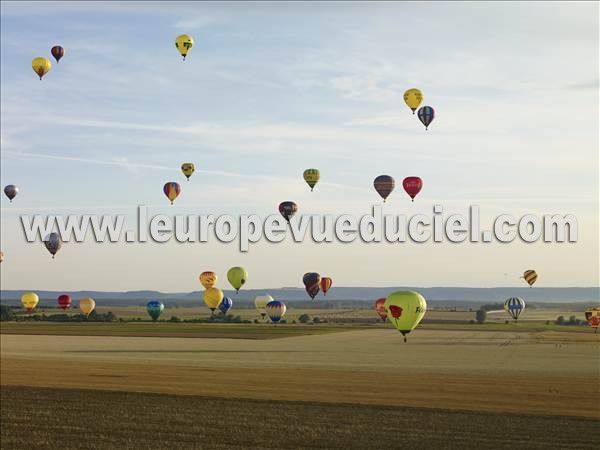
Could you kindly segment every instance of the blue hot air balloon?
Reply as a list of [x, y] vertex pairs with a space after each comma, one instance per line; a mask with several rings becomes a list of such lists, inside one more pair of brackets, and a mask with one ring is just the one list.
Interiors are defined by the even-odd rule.
[[224, 316], [225, 315], [226, 315], [230, 309], [231, 309], [233, 304], [232, 299], [228, 297], [224, 297], [221, 302], [218, 306], [218, 308]]
[[154, 300], [147, 303], [147, 311], [153, 321], [156, 321], [159, 317], [164, 309], [164, 305], [162, 302]]
[[424, 106], [419, 109], [417, 114], [419, 119], [423, 124], [426, 128], [427, 131], [428, 127], [433, 120], [435, 116], [435, 112], [433, 108], [429, 106]]

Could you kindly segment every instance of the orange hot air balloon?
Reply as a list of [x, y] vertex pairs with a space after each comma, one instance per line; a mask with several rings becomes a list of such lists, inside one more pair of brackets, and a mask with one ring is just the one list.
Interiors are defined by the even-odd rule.
[[328, 292], [332, 285], [332, 279], [329, 277], [322, 277], [320, 283], [320, 287], [323, 292], [324, 296]]
[[387, 315], [384, 304], [385, 304], [386, 298], [384, 297], [385, 298], [380, 298], [375, 301], [374, 307], [376, 312], [379, 316], [381, 318], [382, 322], [385, 322]]

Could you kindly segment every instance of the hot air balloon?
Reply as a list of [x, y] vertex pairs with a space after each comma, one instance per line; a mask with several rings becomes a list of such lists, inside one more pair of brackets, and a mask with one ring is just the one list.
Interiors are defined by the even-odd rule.
[[72, 301], [70, 296], [66, 294], [61, 294], [57, 299], [57, 303], [60, 308], [64, 310], [68, 309], [71, 305]]
[[192, 163], [186, 163], [182, 164], [181, 169], [181, 170], [184, 175], [185, 175], [187, 180], [189, 181], [189, 179], [194, 172], [195, 170], [195, 165]]
[[320, 173], [318, 169], [308, 169], [304, 171], [303, 176], [304, 179], [311, 189], [312, 192], [314, 188], [314, 187], [318, 182], [320, 179]]
[[154, 322], [158, 320], [159, 317], [164, 309], [164, 305], [163, 303], [159, 301], [153, 300], [154, 301], [149, 301], [147, 304], [147, 312]]
[[381, 318], [382, 322], [385, 322], [387, 315], [385, 308], [385, 304], [386, 298], [380, 298], [375, 301], [374, 307], [376, 312], [379, 316]]
[[84, 298], [79, 301], [79, 307], [82, 312], [88, 317], [94, 310], [96, 305], [94, 300], [91, 298]]
[[318, 293], [320, 289], [320, 285], [321, 279], [320, 275], [317, 273], [312, 273], [310, 272], [303, 275], [303, 282], [306, 291], [313, 300]]
[[403, 185], [404, 189], [411, 198], [413, 202], [417, 194], [421, 191], [423, 184], [421, 177], [411, 176], [407, 177], [403, 180]]
[[223, 315], [226, 315], [228, 311], [232, 308], [233, 303], [232, 299], [228, 297], [224, 297], [223, 299], [218, 306], [218, 308]]
[[404, 100], [408, 107], [412, 110], [413, 114], [415, 114], [415, 111], [419, 106], [423, 100], [423, 95], [420, 89], [412, 88], [405, 91], [404, 96]]
[[191, 36], [186, 34], [183, 34], [176, 37], [175, 44], [176, 48], [178, 49], [184, 60], [194, 44], [194, 40]]
[[513, 297], [506, 300], [504, 304], [504, 309], [510, 314], [512, 318], [516, 321], [524, 309], [526, 305], [525, 306], [525, 301], [521, 298], [517, 297]]
[[26, 292], [28, 293], [24, 293], [21, 297], [21, 303], [24, 308], [29, 312], [33, 311], [37, 305], [39, 301], [39, 299], [38, 295], [32, 292]]
[[213, 287], [216, 283], [218, 279], [218, 277], [216, 273], [211, 271], [205, 271], [200, 274], [199, 278], [200, 282], [205, 289], [207, 289]]
[[266, 313], [272, 322], [276, 324], [282, 319], [285, 314], [286, 310], [286, 306], [282, 301], [273, 300], [266, 304]]
[[398, 291], [389, 295], [385, 301], [384, 306], [387, 317], [397, 330], [401, 332], [404, 337], [405, 343], [407, 339], [406, 335], [412, 331], [417, 326], [424, 316], [426, 311], [427, 306], [425, 298], [419, 293], [411, 291]]
[[586, 309], [585, 313], [585, 317], [587, 322], [590, 327], [594, 328], [596, 334], [598, 328], [600, 325], [600, 307], [590, 307]]
[[395, 188], [395, 180], [391, 176], [387, 175], [381, 175], [376, 177], [374, 181], [374, 187], [375, 189], [383, 199], [385, 203], [387, 198]]
[[279, 204], [279, 211], [281, 214], [286, 220], [289, 224], [291, 218], [297, 213], [298, 209], [298, 205], [295, 203], [291, 201], [285, 201]]
[[323, 292], [324, 295], [327, 295], [326, 294], [331, 287], [332, 285], [332, 279], [329, 277], [322, 277], [320, 283], [320, 288]]
[[224, 296], [223, 292], [219, 289], [214, 287], [209, 287], [204, 293], [204, 301], [208, 308], [214, 313], [214, 310], [218, 307]]
[[0, 263], [3, 262], [4, 258], [4, 254], [1, 250], [0, 252]]
[[32, 60], [32, 67], [34, 71], [39, 77], [40, 81], [42, 78], [46, 73], [48, 73], [52, 66], [50, 60], [44, 57], [37, 57]]
[[233, 267], [228, 271], [227, 276], [228, 280], [232, 286], [236, 291], [236, 293], [239, 293], [239, 289], [245, 284], [248, 278], [248, 272], [242, 267]]
[[44, 240], [44, 244], [47, 249], [51, 254], [53, 259], [54, 259], [56, 253], [61, 249], [62, 243], [59, 234], [55, 232], [51, 232]]
[[51, 53], [52, 55], [55, 59], [57, 63], [58, 63], [60, 59], [64, 56], [64, 48], [58, 45], [51, 48]]
[[172, 204], [173, 204], [174, 200], [177, 198], [181, 191], [181, 186], [176, 182], [168, 182], [164, 185], [163, 190], [164, 194], [165, 194]]
[[526, 270], [521, 278], [522, 278], [528, 283], [530, 288], [531, 288], [536, 281], [538, 277], [538, 275], [535, 270]]
[[419, 119], [423, 124], [426, 128], [427, 131], [428, 127], [433, 120], [435, 116], [435, 112], [433, 108], [429, 106], [424, 106], [419, 109], [417, 114]]
[[12, 203], [12, 200], [15, 198], [19, 191], [19, 189], [17, 186], [10, 184], [12, 185], [9, 185], [5, 186], [4, 191], [5, 195], [8, 197], [10, 202]]
[[255, 299], [255, 306], [257, 310], [260, 314], [263, 320], [266, 314], [266, 306], [269, 302], [273, 301], [273, 297], [269, 295], [263, 295], [261, 296], [257, 296]]

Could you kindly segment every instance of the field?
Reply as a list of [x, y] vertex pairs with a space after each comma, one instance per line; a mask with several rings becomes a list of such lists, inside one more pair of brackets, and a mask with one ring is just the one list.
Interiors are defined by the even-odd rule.
[[[600, 426], [600, 336], [586, 327], [548, 326], [541, 322], [479, 325], [427, 323], [409, 335], [407, 344], [389, 324], [345, 325], [303, 325], [156, 323], [16, 323], [1, 324], [2, 448], [24, 448], [27, 437], [18, 431], [26, 421], [37, 444], [47, 448], [134, 448], [226, 448], [237, 445], [246, 448], [397, 448], [401, 446], [469, 448], [526, 446], [530, 448], [592, 448], [589, 433]], [[84, 441], [75, 441], [78, 434], [86, 435]]]

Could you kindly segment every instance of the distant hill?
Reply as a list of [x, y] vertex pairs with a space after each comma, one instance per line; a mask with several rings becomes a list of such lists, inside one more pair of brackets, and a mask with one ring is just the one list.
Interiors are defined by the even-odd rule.
[[[472, 306], [478, 304], [502, 302], [508, 297], [519, 296], [529, 302], [546, 303], [598, 303], [600, 298], [600, 287], [572, 288], [483, 288], [440, 287], [429, 288], [405, 287], [370, 288], [366, 287], [333, 287], [324, 298], [321, 292], [317, 298], [318, 302], [331, 301], [366, 301], [371, 302], [375, 299], [386, 296], [390, 293], [399, 290], [414, 290], [420, 292], [431, 304], [445, 304], [451, 306]], [[90, 291], [66, 292], [75, 299], [86, 297], [93, 297], [99, 305], [140, 305], [152, 299], [175, 301], [181, 304], [188, 302], [196, 303], [202, 300], [202, 291], [183, 293], [164, 293], [156, 291], [142, 290], [122, 292]], [[311, 301], [303, 288], [276, 288], [274, 289], [256, 289], [242, 290], [237, 294], [231, 290], [224, 290], [225, 294], [241, 304], [252, 301], [255, 296], [268, 293], [276, 299], [287, 301]], [[7, 304], [13, 304], [19, 300], [24, 291], [20, 290], [1, 290], [0, 301]], [[36, 291], [41, 300], [53, 300], [65, 292], [51, 291]]]

